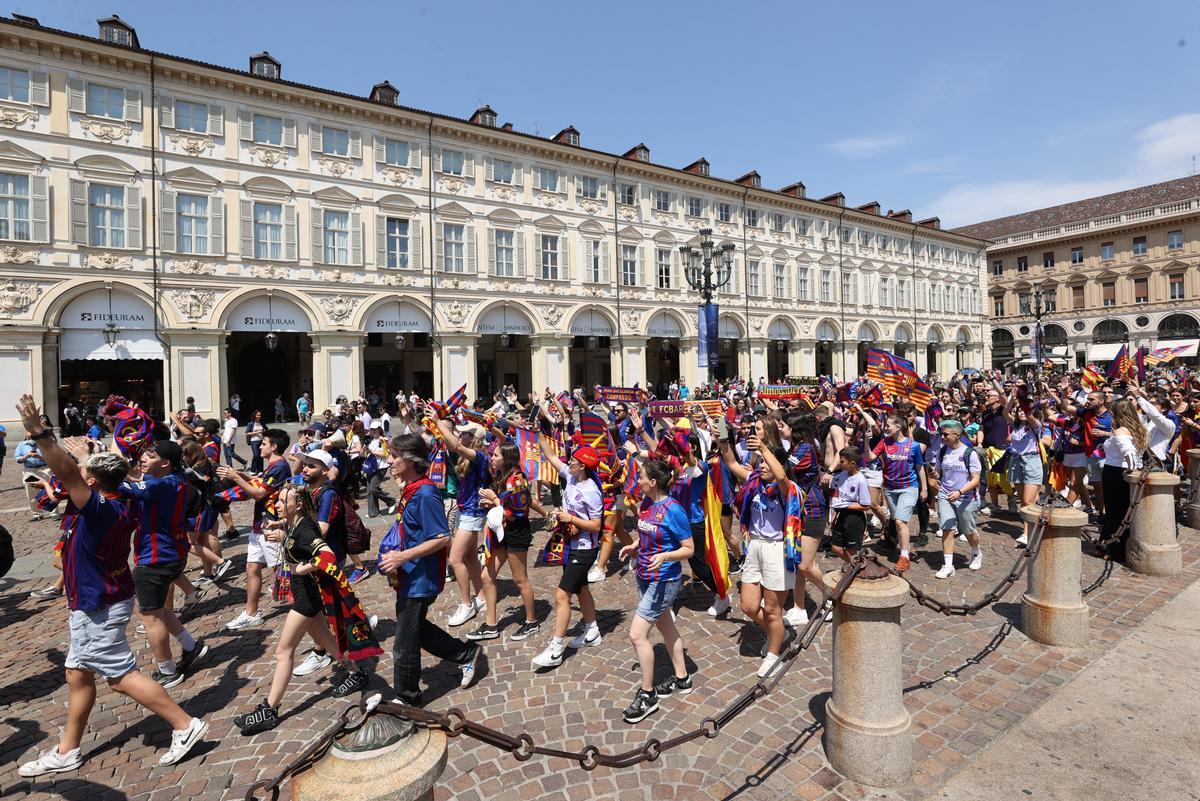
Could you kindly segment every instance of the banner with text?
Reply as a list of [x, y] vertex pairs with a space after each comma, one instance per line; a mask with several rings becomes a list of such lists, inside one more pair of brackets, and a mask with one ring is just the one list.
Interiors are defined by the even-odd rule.
[[706, 399], [705, 400], [651, 401], [649, 405], [650, 416], [657, 418], [678, 418], [688, 416], [698, 408], [707, 416], [718, 416], [723, 414], [724, 406], [720, 400]]
[[718, 362], [718, 305], [710, 303], [698, 306], [698, 343], [699, 365], [700, 369], [716, 369]]

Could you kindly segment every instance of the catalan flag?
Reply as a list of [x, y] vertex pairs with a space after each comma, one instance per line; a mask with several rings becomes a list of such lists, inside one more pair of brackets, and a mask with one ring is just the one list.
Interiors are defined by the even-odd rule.
[[722, 507], [721, 499], [724, 474], [720, 464], [714, 464], [709, 473], [702, 502], [705, 520], [705, 560], [713, 576], [717, 594], [721, 598], [727, 598], [730, 586], [728, 552], [721, 523]]
[[1094, 391], [1103, 383], [1105, 376], [1098, 368], [1090, 364], [1083, 369], [1081, 377], [1081, 383], [1084, 388], [1089, 391]]
[[1139, 384], [1145, 382], [1146, 372], [1146, 360], [1147, 348], [1143, 347], [1139, 347], [1134, 358], [1134, 364]]

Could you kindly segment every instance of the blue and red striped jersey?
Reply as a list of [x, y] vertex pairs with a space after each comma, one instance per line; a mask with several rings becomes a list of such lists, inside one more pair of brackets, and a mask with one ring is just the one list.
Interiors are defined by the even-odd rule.
[[134, 586], [129, 561], [132, 539], [138, 524], [128, 502], [114, 496], [106, 496], [93, 492], [89, 500], [81, 510], [68, 501], [67, 515], [74, 523], [63, 535], [62, 566], [68, 609], [91, 611], [128, 599], [134, 595]]
[[643, 500], [638, 521], [639, 543], [637, 554], [637, 577], [646, 581], [679, 579], [682, 574], [681, 562], [665, 562], [656, 570], [649, 568], [650, 559], [657, 554], [676, 550], [682, 541], [691, 537], [691, 526], [681, 504], [669, 495], [652, 504], [648, 498]]
[[187, 536], [187, 504], [190, 486], [184, 473], [171, 473], [161, 478], [146, 477], [136, 482], [126, 482], [121, 489], [121, 495], [130, 501], [131, 511], [138, 521], [138, 529], [135, 540], [135, 564], [142, 565], [186, 560], [191, 546]]

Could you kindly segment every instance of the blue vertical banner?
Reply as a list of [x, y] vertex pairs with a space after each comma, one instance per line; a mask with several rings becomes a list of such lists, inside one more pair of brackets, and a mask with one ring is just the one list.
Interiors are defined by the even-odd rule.
[[719, 355], [718, 350], [718, 305], [710, 303], [706, 303], [698, 307], [698, 360], [700, 369], [713, 369], [717, 367]]

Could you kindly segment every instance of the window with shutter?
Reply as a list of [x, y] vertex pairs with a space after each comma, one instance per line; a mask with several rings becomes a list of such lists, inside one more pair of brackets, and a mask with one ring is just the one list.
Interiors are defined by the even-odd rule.
[[208, 134], [215, 136], [224, 136], [224, 118], [225, 110], [223, 105], [219, 103], [210, 103], [208, 106]]
[[181, 252], [188, 253], [194, 252], [190, 250], [179, 251], [178, 239], [176, 230], [177, 224], [177, 193], [165, 189], [159, 192], [159, 224], [160, 246], [167, 253]]
[[[290, 252], [294, 252], [295, 229], [294, 216], [290, 219], [291, 227], [289, 240], [286, 231], [284, 209], [281, 204], [262, 202], [243, 202], [242, 209], [243, 223], [243, 254], [247, 249], [247, 212], [251, 212], [253, 216], [250, 228], [252, 239], [252, 257], [258, 259], [283, 260], [286, 246]], [[295, 258], [291, 254], [288, 259]]]
[[638, 247], [635, 245], [627, 245], [623, 244], [620, 246], [621, 264], [621, 285], [626, 286], [637, 286], [638, 264]]
[[209, 203], [209, 251], [213, 256], [225, 257], [224, 222], [224, 199], [219, 195], [208, 199]]
[[425, 253], [421, 231], [421, 221], [419, 217], [415, 215], [409, 221], [409, 259], [411, 267], [418, 269], [422, 269]]
[[7, 67], [0, 65], [0, 99], [22, 104], [29, 103], [31, 98], [31, 73], [27, 70]]
[[122, 88], [89, 83], [86, 86], [86, 112], [89, 116], [121, 120], [126, 119], [125, 112], [125, 92]]
[[294, 206], [289, 205], [284, 208], [283, 218], [284, 220], [284, 232], [285, 258], [289, 261], [297, 261], [297, 228], [296, 211]]
[[138, 89], [124, 89], [124, 96], [123, 118], [127, 121], [134, 122], [141, 122], [142, 116], [142, 92]]
[[561, 268], [561, 276], [563, 280], [571, 280], [570, 263], [570, 237], [569, 233], [563, 233], [559, 238], [559, 245]]
[[[31, 222], [31, 180], [29, 176], [14, 174], [0, 173], [0, 240], [30, 241], [34, 239]], [[43, 193], [45, 179], [43, 179]]]

